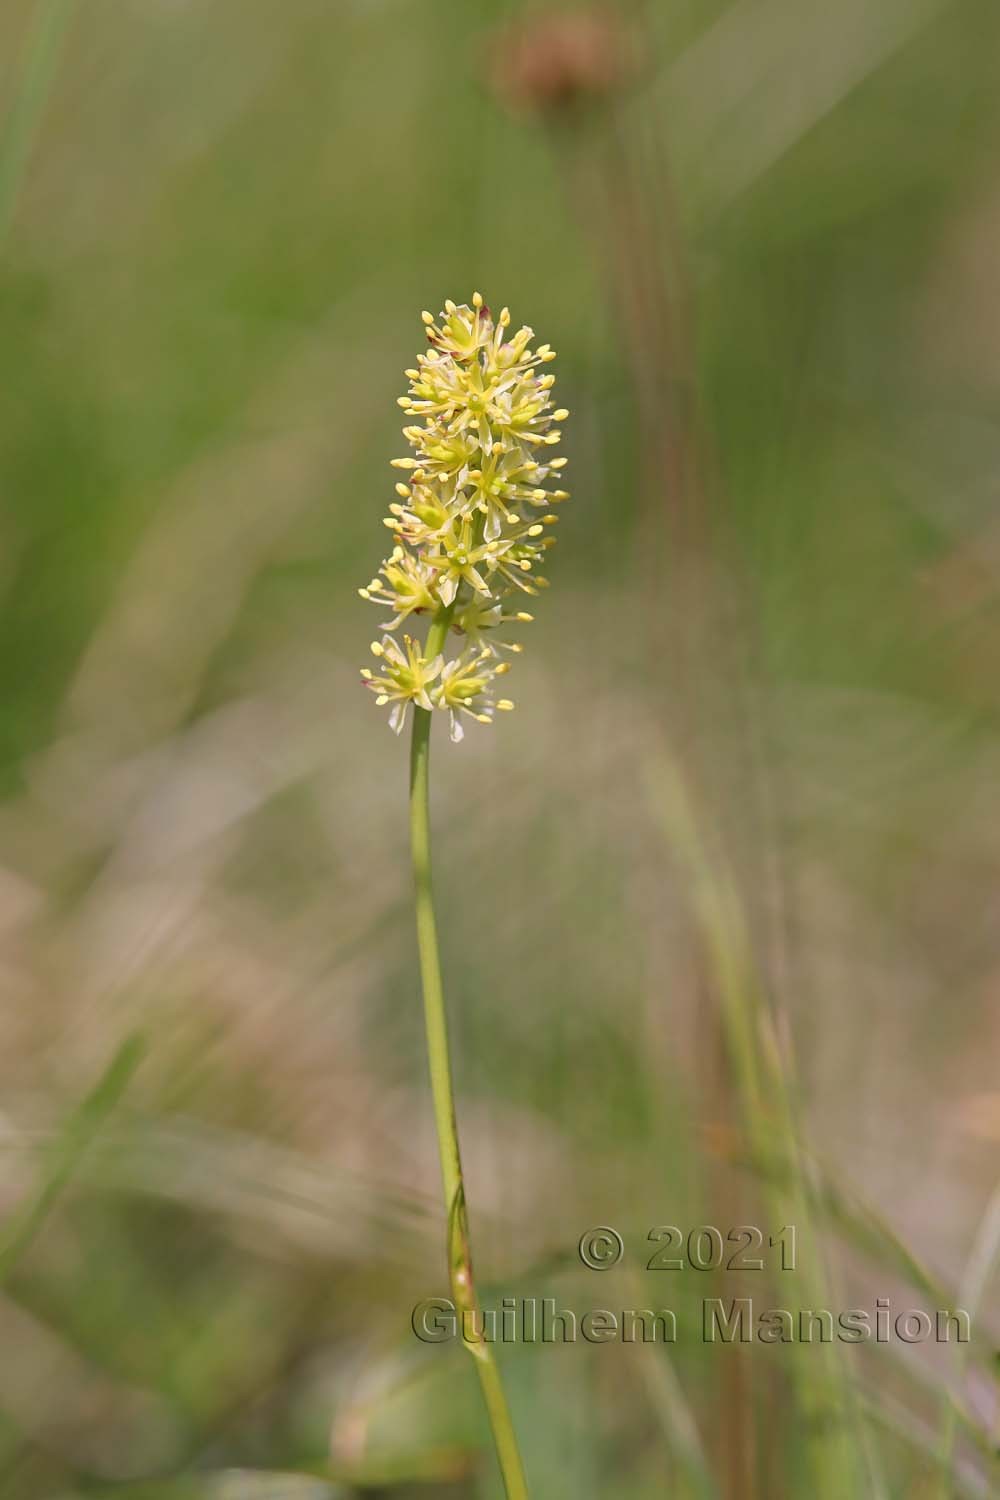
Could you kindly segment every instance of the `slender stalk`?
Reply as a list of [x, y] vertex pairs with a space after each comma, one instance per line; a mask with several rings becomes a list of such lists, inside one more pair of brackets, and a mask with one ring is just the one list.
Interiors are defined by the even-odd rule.
[[[447, 1018], [443, 990], [432, 886], [428, 783], [431, 712], [415, 706], [411, 748], [410, 789], [410, 828], [415, 887], [416, 920], [429, 1065], [448, 1228], [448, 1251], [452, 1296], [462, 1321], [464, 1346], [474, 1358], [508, 1500], [527, 1500], [528, 1490], [508, 1404], [491, 1345], [484, 1340], [472, 1272], [463, 1177], [454, 1100]], [[441, 606], [434, 616], [425, 647], [426, 658], [431, 661], [444, 646], [454, 606]]]

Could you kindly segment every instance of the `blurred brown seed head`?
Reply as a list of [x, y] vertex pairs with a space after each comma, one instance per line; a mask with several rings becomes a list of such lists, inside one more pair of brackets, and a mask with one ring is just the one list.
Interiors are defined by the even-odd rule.
[[599, 103], [621, 88], [633, 71], [626, 32], [621, 22], [608, 12], [595, 10], [553, 15], [537, 21], [507, 29], [501, 37], [492, 72], [492, 82], [498, 96], [510, 109], [521, 114], [538, 113], [553, 117]]

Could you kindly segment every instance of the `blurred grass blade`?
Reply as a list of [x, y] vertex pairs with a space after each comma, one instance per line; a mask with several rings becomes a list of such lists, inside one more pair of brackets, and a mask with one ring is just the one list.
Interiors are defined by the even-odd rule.
[[43, 115], [55, 74], [60, 48], [71, 18], [73, 0], [41, 0], [36, 8], [24, 51], [21, 76], [0, 140], [0, 249], [3, 245], [12, 220], [19, 190], [30, 155], [32, 145]]
[[[925, 1294], [941, 1308], [957, 1305], [968, 1311], [973, 1322], [991, 1277], [988, 1267], [985, 1283], [977, 1289], [967, 1273], [957, 1292], [943, 1283], [923, 1264], [881, 1216], [851, 1188], [835, 1184], [829, 1171], [820, 1164], [818, 1172], [822, 1205], [829, 1218], [845, 1239], [882, 1269], [889, 1269], [906, 1279], [913, 1288]], [[999, 1188], [981, 1229], [977, 1245], [982, 1246], [984, 1232], [992, 1227], [993, 1235], [1000, 1234]], [[975, 1341], [964, 1347], [965, 1356], [992, 1368], [992, 1352], [985, 1346], [978, 1348]], [[1000, 1250], [1000, 1240], [993, 1240], [993, 1265], [995, 1271]], [[978, 1251], [974, 1250], [969, 1269], [973, 1267]]]
[[[743, 0], [725, 10], [678, 59], [660, 85], [664, 108], [671, 119], [684, 122], [674, 135], [681, 178], [706, 215], [716, 214], [749, 189], [874, 73], [884, 66], [945, 8], [949, 0], [884, 0], [878, 5], [852, 0], [832, 8], [815, 0]], [[785, 90], [775, 108], [773, 78], [781, 75], [801, 78], [802, 86]]]
[[[778, 1221], [807, 1226], [817, 1220], [822, 1205], [810, 1154], [804, 1148], [795, 1090], [794, 1060], [778, 1041], [769, 995], [758, 969], [740, 890], [712, 825], [678, 761], [665, 746], [646, 768], [650, 804], [673, 856], [687, 878], [690, 901], [718, 1004], [735, 1082], [740, 1093], [750, 1151], [754, 1161], [771, 1160], [776, 1139], [784, 1170], [779, 1181], [770, 1181], [771, 1210]], [[817, 1494], [839, 1497], [855, 1488], [863, 1471], [873, 1500], [881, 1500], [888, 1493], [841, 1349], [832, 1347], [821, 1362], [795, 1356], [792, 1375], [813, 1451], [813, 1480]], [[799, 1269], [808, 1305], [823, 1306], [827, 1299], [828, 1269], [820, 1262], [816, 1267]]]
[[322, 1478], [299, 1473], [230, 1468], [192, 1477], [179, 1478], [165, 1483], [143, 1484], [138, 1492], [128, 1488], [127, 1495], [143, 1500], [346, 1500], [348, 1492], [338, 1483]]
[[[877, 1399], [861, 1390], [859, 1399], [868, 1417], [876, 1424], [910, 1447], [925, 1460], [933, 1460], [935, 1455], [934, 1431], [882, 1391]], [[988, 1480], [967, 1464], [954, 1464], [951, 1475], [952, 1493], [958, 1500], [988, 1500], [996, 1493]]]
[[[816, 1185], [818, 1206], [843, 1239], [882, 1270], [889, 1270], [942, 1306], [949, 1306], [957, 1300], [964, 1307], [964, 1301], [923, 1263], [880, 1214], [849, 1184], [837, 1180], [828, 1163], [810, 1153], [811, 1174]], [[783, 1162], [776, 1153], [771, 1152], [751, 1165], [762, 1178], [789, 1178], [795, 1168], [794, 1163]]]
[[290, 1473], [270, 1473], [234, 1469], [215, 1476], [206, 1481], [203, 1492], [205, 1500], [338, 1500], [345, 1493], [340, 1486], [318, 1478]]
[[134, 1032], [124, 1040], [97, 1082], [66, 1120], [53, 1143], [45, 1153], [38, 1183], [26, 1202], [9, 1220], [0, 1239], [0, 1286], [5, 1282], [44, 1224], [59, 1198], [78, 1170], [85, 1153], [121, 1100], [145, 1052], [145, 1039]]
[[[959, 1288], [959, 1303], [967, 1312], [973, 1326], [1000, 1264], [1000, 1182], [991, 1196], [981, 1220]], [[963, 1413], [961, 1405], [961, 1385], [970, 1360], [970, 1346], [957, 1346], [955, 1358], [956, 1390], [946, 1398], [939, 1452], [942, 1500], [949, 1500], [953, 1493], [954, 1453], [958, 1425]]]
[[657, 1346], [651, 1348], [640, 1364], [640, 1370], [650, 1396], [651, 1403], [664, 1430], [669, 1448], [683, 1477], [686, 1492], [698, 1500], [718, 1500], [719, 1492], [709, 1468], [693, 1413], [687, 1401], [672, 1362], [664, 1350]]

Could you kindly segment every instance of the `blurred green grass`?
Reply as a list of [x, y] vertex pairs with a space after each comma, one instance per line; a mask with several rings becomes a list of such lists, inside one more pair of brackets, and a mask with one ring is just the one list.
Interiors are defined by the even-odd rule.
[[[0, 776], [0, 918], [5, 936], [4, 1215], [31, 1193], [39, 1154], [138, 1022], [151, 1053], [70, 1190], [12, 1275], [1, 1307], [0, 1488], [14, 1500], [218, 1494], [217, 1470], [321, 1471], [381, 1493], [495, 1494], [461, 1362], [413, 1347], [408, 1311], [443, 1282], [405, 854], [404, 758], [355, 682], [376, 619], [355, 595], [379, 558], [404, 369], [419, 346], [419, 309], [481, 288], [559, 349], [560, 394], [571, 408], [572, 505], [517, 680], [519, 713], [434, 766], [441, 905], [481, 1278], [521, 1294], [629, 1303], [633, 1285], [571, 1272], [573, 1245], [589, 1223], [619, 1224], [638, 1258], [649, 1225], [763, 1213], [763, 1185], [725, 1159], [741, 1118], [718, 1048], [687, 883], [655, 820], [647, 772], [705, 697], [698, 784], [733, 853], [757, 960], [796, 1048], [810, 1143], [836, 1185], [870, 1200], [953, 1293], [995, 1172], [997, 940], [988, 902], [996, 883], [997, 537], [997, 10], [981, 0], [948, 4], [623, 6], [611, 14], [639, 30], [641, 66], [622, 97], [551, 122], [510, 114], [493, 89], [504, 21], [533, 22], [537, 8], [319, 0], [87, 0], [70, 19], [0, 251]], [[577, 1348], [504, 1359], [538, 1495], [698, 1494], [678, 1444], [677, 1393], [618, 1352]], [[811, 1494], [803, 1433], [782, 1419], [795, 1384], [788, 1365], [757, 1350], [729, 1367], [691, 1340], [673, 1361], [721, 1496]], [[893, 1495], [942, 1494], [932, 1463], [949, 1361], [879, 1363], [864, 1350], [853, 1377], [910, 1436], [870, 1426]], [[683, 431], [681, 388], [694, 390], [718, 574], [675, 545], [663, 433]], [[899, 1256], [828, 1217], [821, 1236], [852, 1296], [903, 1295]], [[36, 4], [12, 0], [0, 16], [0, 119], [17, 101]], [[679, 666], [687, 617], [721, 594], [722, 650]], [[988, 1432], [997, 1398], [979, 1364], [961, 1391], [973, 1428]], [[964, 1436], [953, 1484], [988, 1494], [987, 1464]], [[677, 247], [694, 332], [685, 350], [669, 313]], [[988, 1298], [979, 1353], [997, 1333]], [[702, 1288], [669, 1288], [689, 1312]]]

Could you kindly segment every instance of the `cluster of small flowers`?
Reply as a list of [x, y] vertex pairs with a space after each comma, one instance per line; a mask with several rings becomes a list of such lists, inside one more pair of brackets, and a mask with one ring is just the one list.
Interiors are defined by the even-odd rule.
[[[390, 609], [383, 637], [371, 645], [380, 670], [361, 672], [379, 705], [391, 704], [390, 727], [400, 733], [410, 704], [449, 711], [452, 740], [461, 740], [463, 714], [488, 724], [495, 711], [514, 707], [508, 699], [494, 697], [496, 681], [510, 669], [501, 652], [519, 653], [522, 646], [496, 638], [500, 626], [532, 619], [530, 613], [506, 607], [519, 594], [534, 595], [548, 583], [536, 570], [547, 548], [555, 544], [550, 528], [558, 519], [552, 508], [569, 497], [566, 490], [551, 487], [567, 460], [546, 454], [561, 438], [558, 425], [569, 412], [552, 409], [553, 376], [538, 370], [556, 357], [548, 344], [532, 349], [533, 331], [525, 326], [509, 338], [510, 313], [505, 307], [495, 320], [477, 292], [468, 306], [448, 301], [438, 319], [423, 313], [429, 347], [408, 374], [411, 392], [398, 402], [414, 423], [402, 429], [415, 456], [393, 460], [409, 477], [395, 486], [398, 497], [384, 523], [393, 533], [394, 550], [360, 596]], [[392, 633], [422, 613], [464, 639], [459, 654], [447, 660], [441, 651], [431, 655], [408, 633], [399, 642]]]

